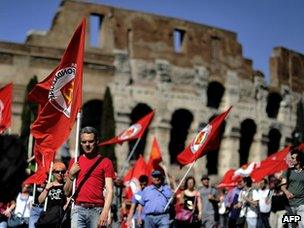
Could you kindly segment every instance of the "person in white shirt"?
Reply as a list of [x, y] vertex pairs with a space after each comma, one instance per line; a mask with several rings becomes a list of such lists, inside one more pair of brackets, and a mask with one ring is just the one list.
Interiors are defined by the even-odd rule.
[[271, 207], [271, 202], [272, 192], [268, 187], [268, 180], [264, 178], [260, 183], [260, 189], [258, 190], [259, 200], [259, 211], [258, 215], [257, 228], [270, 228], [269, 219]]
[[257, 210], [259, 197], [258, 193], [256, 189], [252, 188], [252, 181], [251, 177], [244, 177], [243, 180], [245, 187], [241, 191], [239, 195], [238, 202], [238, 207], [241, 207], [240, 217], [245, 216], [246, 218], [247, 227], [250, 228], [256, 228], [258, 215]]
[[[18, 195], [16, 199], [16, 205], [13, 214], [18, 217], [23, 219], [25, 223], [21, 226], [23, 227], [28, 227], [28, 221], [30, 216], [30, 212], [31, 206], [33, 202], [33, 197], [29, 195], [30, 186], [26, 184], [23, 184], [22, 186], [22, 190]], [[18, 227], [22, 227], [20, 226], [18, 226]]]

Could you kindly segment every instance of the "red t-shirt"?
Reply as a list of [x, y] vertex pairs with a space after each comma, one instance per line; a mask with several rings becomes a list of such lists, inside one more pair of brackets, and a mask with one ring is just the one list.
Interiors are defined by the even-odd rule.
[[[103, 159], [95, 169], [83, 185], [80, 190], [76, 199], [76, 203], [90, 203], [97, 204], [103, 206], [104, 204], [104, 199], [103, 192], [105, 185], [105, 179], [106, 177], [115, 179], [115, 174], [113, 166], [111, 160], [107, 158], [103, 158]], [[85, 155], [81, 155], [78, 160], [80, 168], [77, 178], [76, 183], [76, 189], [90, 167], [96, 162], [96, 160], [100, 157], [96, 156], [95, 158], [89, 159]]]

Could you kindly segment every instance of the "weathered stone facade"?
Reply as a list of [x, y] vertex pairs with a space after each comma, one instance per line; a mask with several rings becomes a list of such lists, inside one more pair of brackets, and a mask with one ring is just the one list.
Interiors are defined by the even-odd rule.
[[[303, 97], [304, 77], [304, 55], [282, 48], [275, 48], [270, 60], [271, 76], [271, 84], [267, 87], [262, 73], [253, 70], [251, 61], [243, 57], [241, 44], [239, 44], [235, 33], [221, 29], [177, 19], [75, 1], [63, 1], [53, 20], [51, 29], [45, 33], [31, 33], [24, 44], [0, 42], [0, 60], [1, 84], [14, 82], [13, 132], [18, 134], [20, 127], [20, 117], [25, 87], [31, 77], [36, 74], [40, 81], [48, 75], [58, 63], [65, 47], [82, 17], [98, 16], [103, 19], [100, 32], [101, 41], [98, 47], [91, 47], [90, 42], [90, 24], [88, 19], [84, 69], [84, 103], [93, 99], [102, 99], [106, 86], [110, 86], [114, 101], [117, 134], [130, 125], [129, 115], [137, 104], [143, 103], [156, 110], [156, 114], [150, 127], [145, 155], [148, 156], [153, 136], [157, 136], [163, 155], [164, 161], [168, 166], [170, 162], [169, 144], [172, 114], [181, 109], [189, 111], [193, 116], [186, 142], [187, 145], [195, 135], [199, 126], [203, 123], [208, 123], [210, 117], [223, 111], [233, 104], [233, 109], [226, 121], [226, 125], [219, 152], [218, 171], [220, 176], [230, 167], [239, 167], [239, 153], [242, 134], [246, 134], [246, 129], [240, 127], [242, 122], [249, 119], [256, 127], [256, 132], [252, 136], [252, 143], [249, 147], [249, 161], [258, 161], [266, 156], [270, 130], [274, 129], [281, 134], [279, 141], [279, 149], [289, 143], [296, 120], [296, 103]], [[207, 91], [212, 82], [223, 87], [223, 94], [218, 107], [210, 104], [208, 108], [208, 93], [215, 94], [219, 91]], [[116, 154], [119, 159], [118, 163], [120, 167], [127, 156], [128, 145], [116, 146]], [[197, 162], [193, 172], [198, 176], [205, 171], [206, 157]], [[280, 97], [277, 109], [273, 115], [265, 110], [272, 110], [270, 96], [273, 93]], [[179, 51], [175, 48], [173, 42], [176, 32], [179, 36]]]

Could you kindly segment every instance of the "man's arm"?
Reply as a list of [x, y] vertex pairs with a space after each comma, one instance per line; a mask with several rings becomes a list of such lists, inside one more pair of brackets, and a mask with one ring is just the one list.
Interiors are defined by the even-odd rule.
[[14, 209], [15, 209], [16, 205], [15, 201], [11, 201], [10, 206], [6, 208], [6, 209], [3, 213], [6, 217], [10, 218]]
[[78, 162], [74, 163], [68, 173], [64, 187], [64, 191], [66, 196], [70, 196], [72, 192], [73, 182], [76, 177], [77, 173], [80, 171], [80, 167]]
[[141, 216], [143, 209], [143, 205], [139, 204], [137, 209], [138, 215], [137, 223], [140, 227], [142, 225], [142, 221]]
[[285, 194], [288, 199], [290, 199], [294, 197], [294, 195], [290, 192], [288, 191], [287, 186], [287, 180], [286, 178], [282, 178], [281, 185], [281, 189]]
[[244, 197], [245, 201], [251, 205], [251, 206], [256, 207], [258, 206], [258, 203], [260, 199], [260, 197], [257, 191], [256, 190], [252, 190], [252, 196], [250, 197], [247, 195], [248, 196]]
[[227, 194], [224, 199], [224, 203], [226, 207], [230, 208], [232, 204], [233, 200], [232, 198], [234, 190], [235, 189], [231, 189]]
[[213, 201], [214, 203], [218, 203], [220, 201], [218, 191], [213, 187], [211, 187], [211, 190], [209, 195], [208, 196], [209, 201]]
[[108, 215], [110, 211], [111, 205], [112, 203], [114, 190], [113, 189], [113, 179], [109, 177], [106, 177], [105, 180], [105, 184], [106, 192], [105, 201], [103, 209], [99, 218], [99, 225], [102, 226], [107, 226], [108, 220]]
[[136, 203], [132, 203], [131, 206], [130, 210], [127, 217], [127, 221], [128, 227], [132, 227], [132, 219], [135, 211]]

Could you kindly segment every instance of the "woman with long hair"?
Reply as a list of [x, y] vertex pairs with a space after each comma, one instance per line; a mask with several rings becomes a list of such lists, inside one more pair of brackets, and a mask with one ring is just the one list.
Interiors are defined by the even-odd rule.
[[195, 186], [195, 180], [193, 176], [186, 177], [184, 189], [180, 194], [179, 200], [176, 213], [176, 227], [200, 227], [200, 222], [202, 214], [202, 204], [200, 194], [196, 189]]

